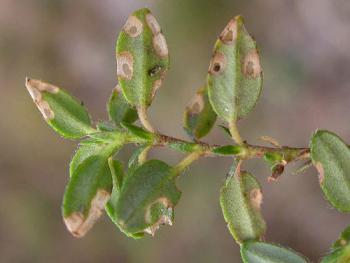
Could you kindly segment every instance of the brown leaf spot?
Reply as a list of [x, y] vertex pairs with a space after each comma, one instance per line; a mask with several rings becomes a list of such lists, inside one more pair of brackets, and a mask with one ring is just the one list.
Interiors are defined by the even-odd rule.
[[26, 87], [32, 98], [34, 102], [37, 102], [41, 100], [42, 98], [41, 92], [36, 88], [35, 89], [32, 85], [28, 85], [28, 81], [26, 84]]
[[255, 209], [259, 210], [261, 206], [262, 202], [262, 198], [263, 198], [261, 190], [257, 188], [255, 188], [250, 191], [249, 196], [251, 204]]
[[189, 115], [190, 114], [198, 114], [202, 111], [204, 107], [204, 103], [203, 94], [199, 92], [197, 92], [190, 105], [188, 108]]
[[47, 101], [43, 100], [42, 96], [42, 92], [47, 92], [55, 94], [55, 93], [59, 92], [59, 88], [50, 84], [38, 80], [27, 78], [26, 77], [26, 82], [25, 84], [27, 89], [35, 103], [38, 108], [46, 121], [48, 121], [54, 119], [55, 115]]
[[92, 200], [90, 209], [88, 214], [85, 218], [82, 213], [78, 212], [74, 212], [69, 216], [64, 219], [67, 229], [71, 232], [73, 236], [78, 237], [83, 237], [92, 227], [102, 214], [102, 212], [106, 204], [110, 197], [110, 193], [101, 189], [97, 191], [95, 196]]
[[48, 121], [54, 119], [55, 115], [50, 106], [46, 101], [42, 100], [39, 101], [35, 103], [42, 114], [45, 120]]
[[247, 77], [257, 78], [257, 77], [261, 76], [262, 70], [260, 63], [259, 55], [256, 49], [252, 50], [245, 56], [243, 63], [243, 66], [242, 71], [243, 69], [243, 74]]
[[213, 75], [219, 75], [224, 72], [225, 69], [227, 64], [226, 56], [222, 53], [217, 51], [218, 52], [215, 52], [211, 60], [209, 68], [209, 73]]
[[26, 86], [29, 92], [30, 88], [31, 90], [35, 89], [40, 92], [44, 92], [45, 91], [54, 94], [58, 93], [60, 89], [58, 87], [48, 83], [38, 80], [34, 79], [26, 78]]
[[348, 241], [347, 243], [347, 240], [343, 239], [342, 238], [339, 242], [341, 246], [343, 246], [347, 245]]
[[118, 94], [120, 94], [122, 91], [120, 86], [119, 85], [118, 83], [114, 88], [113, 91]]
[[158, 79], [154, 81], [152, 89], [152, 93], [151, 95], [153, 99], [158, 89], [161, 87], [162, 83], [162, 79]]
[[231, 19], [225, 28], [220, 35], [219, 38], [224, 44], [230, 45], [234, 43], [237, 38], [237, 23], [236, 19]]
[[140, 35], [142, 33], [143, 29], [143, 25], [141, 21], [135, 16], [130, 16], [127, 20], [124, 26], [124, 30], [126, 34], [127, 34], [131, 37], [136, 37]]
[[161, 32], [153, 37], [153, 46], [155, 50], [156, 53], [161, 57], [167, 57], [168, 55], [168, 47], [165, 38]]
[[324, 170], [322, 164], [319, 162], [318, 161], [315, 165], [316, 168], [319, 174], [318, 177], [319, 175], [319, 180], [320, 184], [322, 184], [324, 179]]
[[152, 235], [153, 237], [155, 234], [156, 230], [158, 230], [160, 225], [168, 224], [168, 225], [172, 226], [173, 223], [171, 217], [168, 215], [172, 213], [172, 205], [169, 199], [165, 197], [160, 197], [155, 201], [148, 206], [145, 213], [145, 221], [147, 224], [151, 223], [151, 209], [154, 204], [158, 203], [162, 204], [167, 211], [167, 213], [162, 215], [157, 222], [145, 229], [144, 232]]
[[118, 54], [117, 55], [117, 76], [123, 79], [131, 80], [133, 75], [133, 57], [131, 53], [127, 51], [125, 51]]
[[150, 13], [146, 15], [146, 20], [147, 24], [151, 30], [154, 36], [155, 35], [156, 35], [161, 32], [161, 30], [160, 26], [157, 21], [155, 17], [151, 14]]

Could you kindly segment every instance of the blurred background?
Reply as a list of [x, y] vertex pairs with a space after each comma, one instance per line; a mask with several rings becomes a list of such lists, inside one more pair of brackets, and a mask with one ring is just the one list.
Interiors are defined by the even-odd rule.
[[[265, 78], [264, 89], [257, 107], [240, 125], [241, 133], [251, 143], [262, 143], [258, 138], [262, 135], [272, 136], [285, 145], [306, 146], [313, 131], [317, 128], [331, 129], [350, 143], [349, 107], [350, 103], [350, 1], [302, 0], [298, 1], [260, 0], [243, 1], [227, 0], [152, 0], [148, 1], [124, 0], [26, 0], [1, 0], [0, 7], [0, 251], [0, 262], [123, 262], [127, 263], [150, 262], [240, 262], [239, 249], [228, 232], [219, 205], [219, 190], [231, 161], [224, 158], [200, 160], [178, 182], [183, 195], [176, 209], [175, 226], [162, 228], [155, 236], [137, 241], [124, 237], [105, 215], [84, 239], [75, 239], [66, 230], [62, 220], [60, 207], [65, 186], [68, 180], [68, 164], [76, 146], [75, 142], [65, 140], [56, 135], [45, 123], [24, 87], [25, 76], [42, 79], [63, 87], [82, 100], [97, 121], [106, 118], [105, 104], [116, 81], [115, 40], [129, 14], [134, 10], [143, 7], [149, 7], [158, 19], [168, 42], [171, 58], [171, 69], [150, 110], [151, 120], [161, 132], [186, 139], [182, 126], [183, 111], [195, 92], [204, 83], [214, 41], [231, 17], [241, 13], [245, 18], [248, 31], [256, 38], [260, 48]], [[289, 246], [317, 262], [320, 256], [326, 254], [331, 244], [350, 222], [350, 215], [340, 215], [324, 200], [318, 184], [317, 173], [313, 168], [301, 175], [291, 175], [298, 165], [288, 167], [283, 177], [276, 183], [267, 183], [269, 168], [260, 160], [251, 160], [244, 166], [261, 180], [264, 192], [263, 212], [268, 225], [266, 240]], [[182, 156], [165, 148], [151, 152], [151, 157], [160, 158], [170, 163], [176, 163]], [[204, 140], [211, 143], [231, 143], [224, 133], [217, 128]], [[125, 161], [131, 152], [131, 147], [122, 152], [121, 157]]]

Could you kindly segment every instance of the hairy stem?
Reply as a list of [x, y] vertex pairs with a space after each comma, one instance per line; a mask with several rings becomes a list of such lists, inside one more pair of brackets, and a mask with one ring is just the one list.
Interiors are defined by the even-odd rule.
[[[186, 162], [202, 157], [207, 157], [224, 156], [237, 158], [246, 160], [256, 158], [263, 158], [266, 153], [277, 153], [283, 156], [283, 160], [287, 163], [300, 160], [310, 160], [310, 148], [301, 148], [284, 146], [280, 147], [268, 146], [253, 145], [246, 143], [239, 145], [234, 145], [239, 150], [235, 153], [228, 153], [222, 154], [217, 152], [216, 149], [223, 147], [230, 147], [233, 145], [213, 145], [200, 141], [191, 142], [162, 134], [158, 133], [152, 133], [155, 139], [152, 142], [132, 136], [126, 140], [130, 143], [146, 143], [152, 146], [164, 147], [168, 147], [176, 151], [188, 153], [190, 154]], [[186, 157], [183, 161], [185, 162]]]
[[231, 121], [229, 124], [229, 128], [231, 135], [233, 139], [237, 144], [242, 145], [243, 143], [243, 141], [238, 130], [236, 122]]
[[205, 155], [205, 152], [200, 152], [199, 151], [191, 153], [188, 155], [177, 164], [174, 168], [176, 171], [176, 176], [179, 176], [183, 170], [184, 170], [196, 160], [200, 158], [201, 156]]

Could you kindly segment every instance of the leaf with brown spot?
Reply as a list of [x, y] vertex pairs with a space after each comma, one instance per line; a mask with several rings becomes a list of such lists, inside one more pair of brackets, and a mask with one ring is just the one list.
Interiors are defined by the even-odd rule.
[[326, 198], [334, 207], [343, 212], [350, 212], [350, 150], [344, 141], [335, 134], [331, 132], [323, 130], [318, 130], [313, 135], [311, 139], [310, 146], [312, 163], [315, 165], [319, 173], [320, 185]]
[[107, 108], [110, 120], [111, 120], [118, 126], [120, 126], [121, 122], [130, 123], [132, 123], [136, 121], [138, 117], [137, 114], [137, 110], [127, 102], [125, 98], [121, 92], [121, 90], [119, 86], [113, 89], [113, 90], [109, 100], [107, 104]]
[[77, 139], [96, 131], [91, 126], [90, 116], [84, 106], [77, 100], [62, 89], [48, 83], [33, 79], [26, 78], [26, 87], [38, 108], [47, 122], [57, 133], [66, 138]]
[[146, 108], [150, 106], [156, 91], [160, 86], [167, 70], [169, 66], [168, 50], [166, 41], [161, 31], [158, 23], [148, 9], [144, 8], [136, 11], [129, 17], [124, 28], [120, 33], [117, 41], [116, 50], [118, 80], [120, 86], [127, 101], [133, 106], [140, 108]]
[[259, 55], [257, 49], [256, 43], [246, 30], [243, 23], [243, 17], [237, 16], [229, 22], [221, 34], [215, 45], [213, 55], [209, 67], [207, 80], [209, 91], [209, 98], [215, 112], [222, 118], [230, 123], [235, 122], [239, 119], [245, 117], [254, 107], [259, 97], [262, 87], [263, 78]]
[[161, 224], [172, 224], [173, 218], [173, 208], [178, 203], [181, 193], [177, 188], [175, 184], [176, 171], [164, 162], [157, 160], [150, 160], [132, 170], [125, 178], [118, 199], [114, 205], [113, 214], [111, 215], [116, 223], [122, 230], [127, 235], [134, 237], [135, 233], [139, 237], [141, 233], [149, 233], [153, 235]]
[[266, 224], [262, 216], [260, 209], [262, 201], [262, 195], [261, 188], [254, 176], [247, 172], [240, 172], [240, 164], [235, 163], [232, 167], [228, 177], [224, 185], [221, 189], [220, 198], [220, 203], [225, 220], [228, 224], [229, 231], [237, 242], [241, 243], [248, 240], [260, 240], [266, 230]]
[[64, 220], [69, 231], [74, 235], [78, 237], [84, 236], [101, 215], [105, 205], [109, 199], [112, 189], [112, 179], [106, 156], [92, 156], [82, 161], [73, 172], [65, 191], [62, 208]]
[[195, 139], [199, 139], [207, 135], [210, 131], [215, 123], [217, 116], [213, 110], [208, 97], [208, 92], [206, 87], [205, 87], [198, 90], [194, 98], [191, 103], [186, 109], [184, 116], [184, 129], [191, 137]]

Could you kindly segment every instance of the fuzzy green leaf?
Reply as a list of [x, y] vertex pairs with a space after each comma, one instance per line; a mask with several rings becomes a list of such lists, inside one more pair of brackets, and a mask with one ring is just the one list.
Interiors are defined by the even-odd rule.
[[76, 237], [82, 237], [91, 229], [96, 220], [100, 217], [105, 206], [110, 197], [112, 189], [112, 179], [106, 156], [100, 155], [102, 156], [92, 156], [82, 161], [73, 172], [65, 191], [62, 208], [62, 211], [65, 223], [69, 231]]
[[241, 247], [241, 255], [244, 263], [308, 263], [307, 259], [295, 252], [289, 249], [267, 243], [261, 242], [245, 242]]
[[119, 229], [127, 235], [136, 239], [140, 238], [144, 236], [144, 233], [140, 233], [132, 234], [125, 232], [124, 231], [118, 224], [115, 217], [115, 212], [119, 197], [122, 184], [123, 180], [125, 179], [126, 175], [124, 172], [122, 163], [118, 160], [114, 160], [110, 158], [109, 163], [113, 181], [113, 188], [112, 193], [110, 199], [106, 205], [106, 211], [111, 220], [116, 224]]
[[221, 34], [214, 47], [214, 53], [210, 63], [207, 80], [209, 91], [209, 98], [215, 112], [222, 118], [230, 123], [234, 123], [239, 119], [247, 115], [254, 107], [259, 97], [261, 91], [263, 79], [259, 56], [256, 44], [254, 40], [244, 28], [243, 19], [240, 15], [231, 20]]
[[121, 125], [122, 127], [126, 129], [133, 135], [141, 139], [151, 142], [155, 139], [155, 135], [147, 131], [140, 127], [133, 125], [129, 123], [122, 122]]
[[213, 153], [220, 155], [236, 155], [240, 153], [241, 151], [241, 147], [236, 145], [227, 145], [223, 146], [216, 147], [213, 149]]
[[228, 177], [224, 185], [221, 189], [220, 202], [224, 217], [230, 231], [235, 240], [239, 243], [249, 240], [259, 240], [265, 232], [266, 228], [265, 222], [261, 214], [260, 209], [262, 198], [261, 188], [254, 176], [247, 172], [240, 172], [240, 164], [235, 163], [232, 167]]
[[203, 137], [209, 133], [215, 123], [217, 116], [213, 110], [208, 97], [208, 91], [207, 86], [198, 90], [190, 106], [186, 108], [184, 115], [184, 129], [191, 137], [195, 139], [199, 139]]
[[48, 124], [58, 133], [65, 138], [76, 139], [96, 131], [91, 126], [90, 116], [83, 105], [65, 91], [57, 87], [47, 83], [37, 80], [26, 78], [26, 87], [32, 98]]
[[319, 173], [319, 178], [320, 184], [326, 198], [334, 207], [343, 212], [350, 212], [350, 151], [346, 144], [335, 134], [328, 131], [318, 130], [313, 135], [310, 143], [311, 153], [311, 158], [314, 165], [317, 169]]
[[175, 184], [175, 170], [165, 163], [158, 160], [150, 160], [141, 165], [130, 174], [125, 177], [119, 197], [115, 206], [114, 214], [112, 216], [115, 220], [116, 224], [121, 228], [123, 232], [130, 236], [135, 237], [135, 235], [140, 236], [144, 233], [154, 234], [161, 224], [167, 224], [171, 225], [173, 221], [173, 209], [180, 197], [181, 193], [177, 188]]
[[109, 156], [113, 154], [118, 148], [122, 146], [124, 142], [123, 137], [120, 133], [116, 132], [110, 133], [112, 132], [101, 132], [99, 133], [91, 134], [89, 139], [80, 142], [79, 146], [72, 159], [70, 163], [70, 177], [73, 173], [82, 162], [92, 156], [100, 155]]
[[141, 164], [139, 159], [143, 152], [146, 151], [149, 146], [145, 144], [138, 147], [133, 153], [129, 159], [128, 164], [128, 174], [132, 174]]
[[200, 147], [198, 144], [194, 143], [185, 142], [179, 141], [175, 141], [173, 142], [169, 142], [168, 144], [169, 148], [170, 148], [183, 153], [190, 153], [200, 149]]
[[167, 44], [159, 25], [155, 18], [148, 9], [144, 8], [133, 13], [127, 20], [118, 38], [116, 47], [117, 69], [118, 80], [126, 99], [131, 105], [145, 109], [150, 105], [157, 90], [161, 85], [166, 72], [169, 66], [169, 61]]
[[107, 105], [107, 109], [109, 116], [110, 120], [114, 122], [117, 126], [119, 126], [121, 122], [132, 123], [137, 120], [138, 117], [136, 109], [127, 102], [125, 98], [121, 93], [120, 87], [118, 86], [113, 90]]

